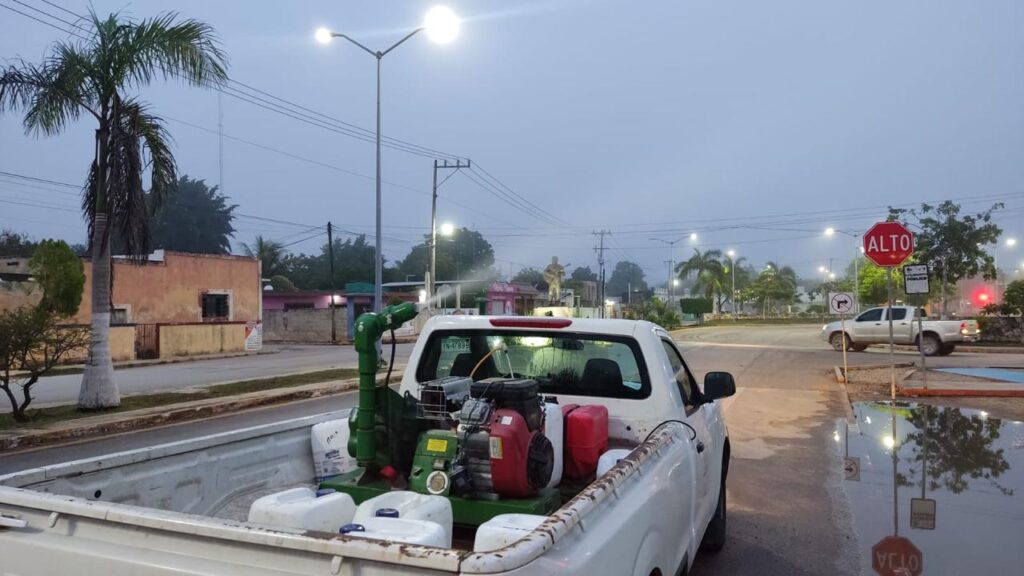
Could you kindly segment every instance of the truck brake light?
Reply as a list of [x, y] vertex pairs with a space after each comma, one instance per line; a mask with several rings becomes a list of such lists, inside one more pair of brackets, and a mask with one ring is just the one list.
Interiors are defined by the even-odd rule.
[[493, 327], [537, 328], [566, 328], [572, 324], [572, 320], [564, 318], [539, 317], [533, 318], [493, 318], [489, 321]]

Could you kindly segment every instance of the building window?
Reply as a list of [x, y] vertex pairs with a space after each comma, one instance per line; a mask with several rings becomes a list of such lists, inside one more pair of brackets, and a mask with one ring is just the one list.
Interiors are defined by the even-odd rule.
[[118, 307], [114, 306], [111, 311], [110, 324], [113, 325], [128, 324], [129, 320], [128, 307]]
[[203, 321], [226, 321], [230, 319], [230, 302], [228, 294], [222, 294], [204, 293], [202, 296], [202, 317]]

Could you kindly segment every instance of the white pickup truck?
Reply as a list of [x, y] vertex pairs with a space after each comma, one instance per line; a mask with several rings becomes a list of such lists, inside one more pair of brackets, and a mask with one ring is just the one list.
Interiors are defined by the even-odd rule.
[[[460, 371], [460, 344], [445, 344], [452, 339], [504, 340], [507, 355], [483, 371], [514, 371], [516, 377], [536, 378], [546, 396], [555, 396], [560, 404], [599, 404], [609, 408], [609, 445], [632, 450], [605, 473], [562, 497], [561, 505], [522, 538], [498, 550], [474, 551], [472, 533], [456, 539], [450, 549], [249, 523], [245, 514], [256, 497], [315, 482], [310, 443], [311, 426], [340, 414], [323, 414], [0, 476], [0, 573], [20, 576], [64, 574], [113, 576], [189, 574], [288, 575], [480, 574], [519, 575], [569, 574], [660, 575], [687, 573], [700, 547], [715, 550], [725, 544], [726, 485], [730, 448], [719, 400], [734, 393], [736, 384], [728, 373], [709, 372], [700, 388], [668, 333], [654, 324], [636, 321], [509, 317], [435, 317], [428, 322], [413, 351], [401, 384], [402, 393], [418, 394], [421, 380]], [[590, 381], [587, 370], [594, 357], [602, 373]], [[570, 376], [582, 365], [582, 378]]]
[[[844, 345], [847, 350], [862, 351], [872, 344], [889, 343], [889, 323], [890, 313], [893, 323], [893, 336], [895, 344], [908, 345], [918, 345], [919, 328], [917, 316], [925, 313], [921, 308], [909, 306], [895, 306], [890, 309], [886, 307], [876, 307], [863, 312], [852, 319], [845, 321], [845, 336], [840, 321], [834, 321], [822, 327], [822, 338], [837, 351], [842, 351]], [[926, 315], [921, 318], [921, 347], [926, 356], [947, 355], [953, 352], [957, 344], [975, 342], [980, 338], [980, 328], [974, 319], [954, 320], [928, 320]]]

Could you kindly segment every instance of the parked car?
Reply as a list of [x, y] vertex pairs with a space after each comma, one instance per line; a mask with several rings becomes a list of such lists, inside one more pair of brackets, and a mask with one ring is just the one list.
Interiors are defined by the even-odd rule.
[[[926, 356], [947, 355], [953, 352], [957, 344], [975, 342], [980, 339], [980, 329], [976, 320], [928, 320], [923, 309], [911, 306], [874, 307], [845, 322], [845, 335], [840, 320], [822, 326], [822, 339], [839, 352], [844, 349], [863, 352], [870, 344], [889, 343], [889, 319], [891, 314], [893, 329], [893, 339], [896, 344], [917, 346], [920, 333], [920, 344]], [[918, 315], [922, 315], [921, 327], [919, 331]]]

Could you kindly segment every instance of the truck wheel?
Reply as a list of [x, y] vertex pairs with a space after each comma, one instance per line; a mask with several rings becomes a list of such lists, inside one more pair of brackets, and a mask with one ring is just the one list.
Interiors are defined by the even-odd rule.
[[725, 546], [727, 517], [726, 508], [726, 487], [724, 477], [722, 482], [717, 506], [713, 516], [705, 532], [701, 545], [701, 549], [711, 553], [720, 551]]
[[921, 338], [921, 349], [925, 356], [934, 356], [940, 353], [942, 347], [942, 343], [934, 334], [924, 334]]
[[850, 350], [857, 352], [862, 352], [866, 350], [868, 346], [869, 345], [863, 344], [851, 344], [850, 346]]
[[842, 352], [844, 345], [848, 350], [851, 344], [849, 336], [837, 331], [831, 335], [829, 339], [829, 343], [835, 351]]
[[941, 356], [947, 356], [951, 354], [955, 349], [955, 344], [943, 344], [938, 353]]

